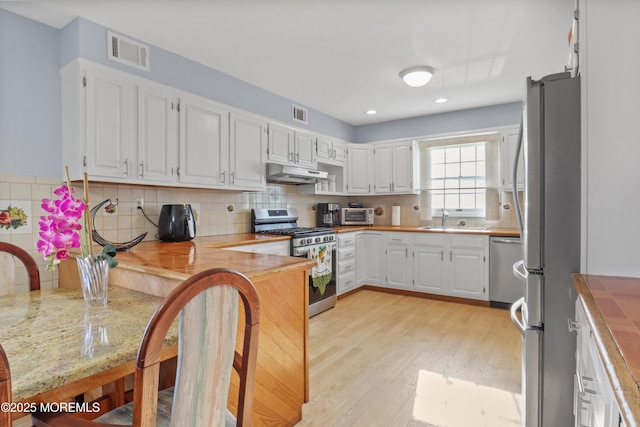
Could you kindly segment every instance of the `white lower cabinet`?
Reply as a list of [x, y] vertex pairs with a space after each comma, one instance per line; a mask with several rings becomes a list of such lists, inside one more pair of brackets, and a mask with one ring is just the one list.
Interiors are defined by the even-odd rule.
[[414, 266], [414, 287], [416, 291], [437, 294], [441, 294], [445, 292], [446, 278], [446, 272], [444, 260], [445, 254], [448, 250], [446, 240], [447, 236], [443, 234], [422, 234], [416, 236], [413, 250]]
[[487, 236], [450, 235], [449, 270], [449, 290], [451, 295], [466, 298], [488, 300], [488, 267], [487, 258], [489, 241]]
[[576, 427], [617, 427], [625, 425], [620, 416], [611, 384], [604, 369], [604, 365], [597, 350], [593, 335], [586, 318], [582, 305], [578, 299], [576, 303], [576, 322], [578, 326], [577, 334], [576, 371], [574, 378], [574, 411]]
[[383, 285], [390, 288], [400, 289], [479, 300], [488, 300], [488, 236], [433, 233], [392, 233], [385, 233], [383, 255], [385, 268]]
[[356, 238], [356, 278], [358, 286], [365, 285], [381, 285], [383, 277], [383, 264], [382, 260], [383, 236], [382, 232], [358, 232]]
[[356, 243], [357, 233], [353, 232], [338, 234], [337, 242], [338, 242], [336, 254], [337, 258], [336, 266], [337, 272], [337, 294], [340, 295], [354, 289], [356, 286]]
[[386, 268], [385, 275], [385, 286], [393, 288], [409, 290], [413, 288], [413, 276], [412, 272], [413, 254], [413, 243], [412, 234], [408, 233], [385, 233], [385, 263]]
[[230, 247], [223, 249], [244, 252], [258, 253], [265, 254], [286, 256], [290, 256], [290, 244], [288, 240], [281, 241], [271, 242], [252, 244]]
[[358, 231], [338, 234], [337, 267], [338, 296], [364, 284], [389, 288], [480, 300], [488, 300], [488, 236], [456, 234], [397, 232]]

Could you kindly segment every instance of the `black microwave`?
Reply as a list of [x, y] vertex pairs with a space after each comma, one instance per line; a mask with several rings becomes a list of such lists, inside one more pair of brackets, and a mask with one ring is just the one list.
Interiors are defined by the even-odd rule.
[[341, 225], [373, 225], [374, 221], [374, 208], [342, 208], [341, 211], [340, 221]]

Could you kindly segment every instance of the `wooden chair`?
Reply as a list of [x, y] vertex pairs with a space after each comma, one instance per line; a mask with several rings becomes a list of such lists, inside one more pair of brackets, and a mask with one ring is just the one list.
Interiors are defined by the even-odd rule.
[[[259, 302], [257, 293], [252, 283], [242, 274], [226, 269], [212, 269], [193, 276], [183, 282], [170, 293], [151, 318], [142, 339], [137, 358], [133, 401], [92, 421], [84, 420], [71, 414], [53, 413], [33, 413], [33, 421], [36, 426], [103, 426], [127, 423], [136, 427], [163, 426], [218, 426], [229, 425], [233, 420], [226, 408], [232, 368], [239, 373], [239, 392], [237, 412], [237, 426], [251, 426], [259, 324]], [[158, 392], [159, 360], [161, 349], [170, 325], [178, 315], [180, 319], [177, 376], [174, 388]], [[240, 340], [242, 353], [235, 351], [238, 322], [238, 293], [243, 303], [244, 313], [244, 333]]]
[[[11, 403], [11, 379], [8, 360], [2, 347], [0, 344], [0, 404], [7, 402], [7, 403]], [[0, 410], [0, 426], [12, 426], [11, 415], [12, 415], [10, 411], [4, 411]]]
[[[0, 242], [0, 267], [0, 274], [7, 274], [6, 278], [0, 277], [3, 283], [0, 283], [0, 295], [3, 295], [3, 287], [6, 293], [8, 291], [14, 292], [15, 280], [15, 264], [14, 257], [21, 261], [25, 268], [29, 279], [29, 291], [40, 290], [40, 275], [38, 267], [35, 261], [30, 254], [23, 249], [15, 245], [4, 242]], [[5, 280], [10, 283], [4, 283]]]

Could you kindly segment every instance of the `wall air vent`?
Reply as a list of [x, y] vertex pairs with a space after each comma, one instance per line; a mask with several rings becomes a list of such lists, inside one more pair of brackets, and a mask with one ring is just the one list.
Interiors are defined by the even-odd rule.
[[107, 31], [107, 49], [108, 59], [137, 68], [147, 71], [150, 71], [149, 56], [149, 48], [148, 46], [109, 31]]
[[301, 123], [308, 124], [307, 115], [308, 114], [307, 110], [301, 107], [294, 105], [292, 105], [292, 116], [293, 120]]

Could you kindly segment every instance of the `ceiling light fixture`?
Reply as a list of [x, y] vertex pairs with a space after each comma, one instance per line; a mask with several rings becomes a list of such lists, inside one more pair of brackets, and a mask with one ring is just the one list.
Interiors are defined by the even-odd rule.
[[434, 102], [439, 103], [444, 103], [448, 102], [449, 99], [447, 98], [436, 98], [434, 101]]
[[428, 83], [434, 75], [436, 70], [432, 67], [428, 66], [416, 66], [401, 71], [399, 75], [404, 81], [408, 85], [414, 87], [420, 87]]
[[377, 111], [373, 109], [370, 109], [365, 112], [365, 113], [369, 115], [374, 115], [378, 112]]

